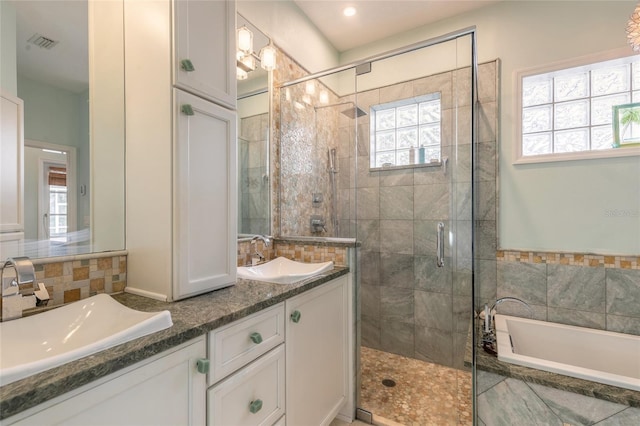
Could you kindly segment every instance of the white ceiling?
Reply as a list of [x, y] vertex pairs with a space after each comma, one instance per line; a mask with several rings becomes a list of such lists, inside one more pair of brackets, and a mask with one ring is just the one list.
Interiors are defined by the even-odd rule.
[[[12, 1], [15, 7], [17, 24], [16, 39], [17, 67], [18, 73], [36, 81], [40, 81], [78, 93], [88, 89], [88, 2], [71, 0], [61, 1], [23, 1]], [[45, 49], [28, 43], [29, 38], [35, 33], [59, 42], [50, 50]]]
[[[361, 46], [434, 22], [495, 3], [500, 0], [446, 0], [442, 1], [420, 0], [293, 0], [296, 4], [325, 36], [336, 49], [341, 52]], [[345, 17], [342, 12], [346, 6], [354, 6], [357, 10], [357, 14], [352, 17]]]

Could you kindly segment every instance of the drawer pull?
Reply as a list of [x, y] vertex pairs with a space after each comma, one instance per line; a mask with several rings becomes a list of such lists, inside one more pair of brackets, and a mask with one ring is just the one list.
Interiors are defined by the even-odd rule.
[[197, 371], [202, 374], [206, 374], [209, 372], [210, 368], [210, 363], [209, 359], [203, 358], [197, 360], [196, 364], [197, 368]]
[[188, 59], [185, 59], [181, 60], [181, 67], [183, 71], [190, 72], [195, 71], [195, 67], [194, 67], [192, 62]]
[[185, 104], [181, 106], [181, 112], [186, 115], [188, 116], [192, 116], [195, 115], [195, 114], [191, 105], [189, 104]]
[[263, 401], [259, 399], [255, 399], [257, 400], [252, 401], [249, 406], [249, 411], [254, 414], [261, 410], [263, 403]]
[[291, 319], [294, 323], [298, 323], [300, 320], [301, 319], [301, 315], [300, 311], [296, 310], [292, 312], [290, 317]]
[[258, 344], [262, 342], [263, 340], [261, 334], [258, 332], [253, 332], [250, 334], [250, 338], [253, 343]]

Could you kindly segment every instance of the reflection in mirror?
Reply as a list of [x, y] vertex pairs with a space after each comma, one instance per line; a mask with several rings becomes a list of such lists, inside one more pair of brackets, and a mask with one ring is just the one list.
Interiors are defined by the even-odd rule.
[[[270, 235], [270, 195], [269, 152], [270, 96], [271, 72], [265, 71], [258, 65], [255, 70], [249, 73], [246, 79], [238, 81], [238, 117], [239, 121], [238, 154], [238, 192], [238, 233], [240, 239], [255, 234]], [[263, 33], [240, 15], [237, 16], [238, 29], [245, 25], [253, 34], [253, 42], [254, 50], [258, 52], [265, 46], [270, 43], [270, 39]]]
[[23, 227], [13, 234], [21, 237], [11, 239], [1, 236], [0, 257], [24, 255], [35, 258], [124, 249], [124, 136], [122, 24], [122, 3], [71, 0], [27, 1], [3, 0], [1, 5], [2, 31], [1, 61], [2, 65], [2, 90], [20, 98], [24, 104], [23, 156], [15, 159], [24, 179], [23, 208]]

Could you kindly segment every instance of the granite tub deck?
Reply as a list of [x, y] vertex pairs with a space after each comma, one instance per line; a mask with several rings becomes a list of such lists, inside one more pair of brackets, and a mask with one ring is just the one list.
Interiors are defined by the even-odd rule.
[[[499, 361], [498, 358], [487, 353], [480, 347], [476, 347], [476, 365], [477, 369], [526, 382], [566, 391], [632, 407], [640, 408], [640, 392], [632, 390], [567, 376], [559, 374]], [[465, 365], [471, 366], [472, 352], [471, 334], [469, 336], [465, 356]], [[480, 341], [482, 332], [479, 326], [477, 334], [477, 341]]]
[[248, 316], [348, 273], [350, 269], [336, 266], [332, 271], [295, 283], [286, 285], [239, 279], [235, 285], [176, 302], [163, 302], [127, 293], [114, 295], [114, 299], [133, 309], [150, 312], [164, 310], [170, 311], [174, 325], [168, 329], [143, 337], [61, 366], [0, 387], [0, 420], [10, 417], [23, 411], [132, 365], [229, 323]]

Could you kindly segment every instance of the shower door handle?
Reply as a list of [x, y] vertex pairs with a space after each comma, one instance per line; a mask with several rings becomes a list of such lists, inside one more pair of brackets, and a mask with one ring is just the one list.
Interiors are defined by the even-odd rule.
[[445, 226], [443, 222], [439, 222], [437, 225], [437, 267], [444, 267], [444, 228]]

